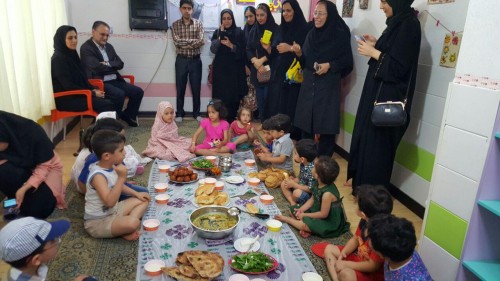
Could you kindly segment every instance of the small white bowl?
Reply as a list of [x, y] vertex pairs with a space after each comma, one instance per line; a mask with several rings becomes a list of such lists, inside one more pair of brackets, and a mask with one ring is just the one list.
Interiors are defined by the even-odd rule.
[[272, 195], [264, 194], [266, 195], [261, 195], [260, 197], [260, 201], [264, 204], [272, 204], [274, 197]]
[[204, 180], [205, 185], [211, 186], [215, 186], [215, 185], [217, 181], [215, 178], [205, 178], [205, 182]]
[[145, 269], [147, 275], [152, 276], [158, 276], [162, 274], [162, 272], [161, 268], [164, 267], [165, 267], [165, 262], [161, 260], [150, 260], [144, 265], [144, 269]]
[[165, 164], [160, 164], [159, 166], [158, 164], [159, 172], [162, 173], [166, 173], [170, 170], [170, 166]]
[[155, 187], [155, 191], [158, 193], [162, 193], [167, 191], [168, 185], [168, 183], [156, 183], [154, 187]]
[[255, 160], [251, 159], [247, 159], [245, 160], [244, 161], [246, 166], [254, 166], [255, 164]]
[[160, 225], [160, 221], [157, 219], [148, 219], [143, 222], [143, 227], [145, 231], [154, 231], [158, 230]]
[[280, 231], [282, 226], [282, 222], [279, 221], [274, 219], [269, 219], [266, 223], [267, 228], [271, 231], [275, 232], [279, 232]]
[[258, 186], [260, 183], [260, 179], [253, 177], [248, 179], [248, 184], [252, 186]]
[[217, 157], [215, 156], [205, 156], [205, 159], [212, 162], [214, 164], [215, 164]]
[[234, 274], [229, 277], [228, 281], [250, 281], [250, 280], [246, 275], [242, 274]]
[[214, 190], [221, 191], [224, 189], [224, 182], [220, 181], [216, 181]]
[[318, 274], [314, 272], [305, 272], [302, 276], [302, 281], [323, 281], [323, 278]]
[[155, 198], [156, 203], [160, 204], [164, 204], [168, 203], [169, 199], [170, 198], [168, 194], [158, 194], [160, 195], [156, 195]]

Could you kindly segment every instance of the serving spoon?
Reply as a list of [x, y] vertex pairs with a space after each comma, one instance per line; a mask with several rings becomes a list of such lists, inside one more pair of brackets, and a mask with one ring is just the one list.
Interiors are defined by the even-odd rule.
[[269, 214], [251, 213], [246, 211], [244, 211], [239, 208], [235, 206], [228, 208], [228, 214], [232, 216], [236, 216], [243, 212], [255, 217], [263, 219], [267, 219], [271, 217], [270, 216]]

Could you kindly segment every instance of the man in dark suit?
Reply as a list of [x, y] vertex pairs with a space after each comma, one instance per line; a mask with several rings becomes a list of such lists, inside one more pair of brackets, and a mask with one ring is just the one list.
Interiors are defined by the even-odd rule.
[[[141, 88], [127, 83], [122, 77], [118, 71], [122, 69], [124, 64], [116, 52], [112, 45], [107, 42], [109, 38], [110, 28], [108, 24], [102, 21], [95, 21], [92, 27], [92, 37], [83, 44], [80, 49], [81, 60], [87, 72], [88, 78], [103, 79], [104, 83], [105, 98], [109, 99], [114, 103], [117, 115], [130, 126], [134, 127], [138, 126], [136, 119], [144, 93]], [[122, 111], [125, 97], [129, 98], [128, 104], [126, 109]]]

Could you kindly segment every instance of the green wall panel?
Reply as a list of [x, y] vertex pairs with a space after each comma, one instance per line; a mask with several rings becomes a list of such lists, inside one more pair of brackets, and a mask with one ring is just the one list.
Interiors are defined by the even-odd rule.
[[426, 223], [424, 235], [426, 236], [448, 252], [456, 258], [460, 259], [468, 224], [466, 221], [449, 211], [433, 201], [430, 202]]
[[426, 180], [430, 182], [432, 177], [432, 173], [435, 159], [435, 155], [415, 145], [404, 140], [402, 140], [397, 150], [396, 155], [395, 161], [410, 170], [417, 174]]
[[[435, 155], [409, 142], [402, 140], [400, 144], [396, 153], [395, 161], [409, 170], [417, 174], [421, 177], [430, 182], [432, 177], [432, 173], [435, 160]], [[342, 113], [341, 124], [341, 128], [345, 131], [352, 135], [355, 121], [355, 115], [345, 111]]]

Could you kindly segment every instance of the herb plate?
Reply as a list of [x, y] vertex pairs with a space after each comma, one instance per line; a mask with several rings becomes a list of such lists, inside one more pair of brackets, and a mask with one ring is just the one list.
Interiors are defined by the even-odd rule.
[[[196, 170], [207, 171], [211, 169], [216, 166], [213, 163], [208, 160], [204, 159], [199, 159], [189, 162], [189, 164], [191, 168]], [[206, 167], [201, 167], [204, 166]]]
[[[277, 260], [271, 256], [267, 254], [259, 252], [253, 252], [251, 253], [239, 254], [231, 257], [228, 262], [228, 265], [235, 271], [247, 274], [254, 275], [264, 274], [274, 270], [277, 268], [279, 264]], [[235, 259], [239, 257], [247, 256], [250, 255], [263, 255], [267, 256], [272, 264], [272, 266], [266, 270], [261, 270], [255, 269], [259, 271], [253, 271], [241, 269], [236, 266], [237, 261], [236, 263]]]

